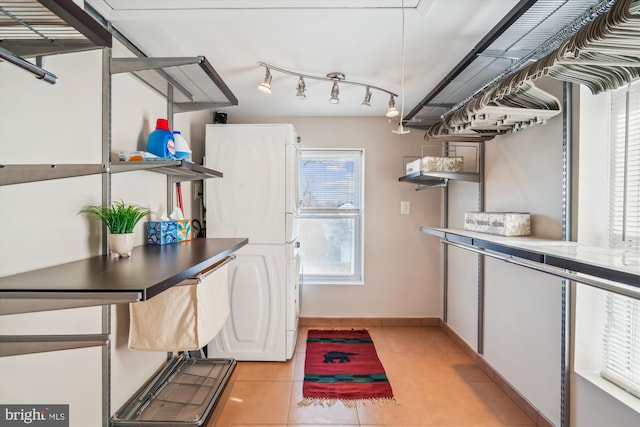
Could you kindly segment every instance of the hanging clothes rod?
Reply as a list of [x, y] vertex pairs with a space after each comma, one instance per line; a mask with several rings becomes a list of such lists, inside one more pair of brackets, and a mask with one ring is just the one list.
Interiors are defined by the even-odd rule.
[[498, 259], [506, 262], [512, 264], [563, 278], [596, 288], [632, 298], [640, 301], [640, 290], [636, 287], [629, 286], [621, 283], [615, 283], [571, 272], [557, 267], [530, 261], [524, 259], [498, 253], [483, 248], [479, 248], [462, 243], [454, 242], [442, 239], [442, 243], [455, 247]]
[[20, 57], [15, 55], [11, 52], [5, 49], [0, 47], [0, 58], [9, 62], [34, 74], [37, 78], [45, 81], [51, 84], [55, 84], [57, 80], [57, 76], [54, 74]]

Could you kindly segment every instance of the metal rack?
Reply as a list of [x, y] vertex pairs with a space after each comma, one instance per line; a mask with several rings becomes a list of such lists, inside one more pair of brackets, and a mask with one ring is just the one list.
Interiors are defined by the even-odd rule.
[[147, 57], [127, 58], [112, 58], [110, 62], [110, 74], [130, 73], [136, 76], [156, 92], [170, 101], [174, 112], [183, 112], [224, 107], [238, 104], [238, 100], [204, 56], [177, 58], [151, 58]]
[[556, 48], [563, 41], [570, 37], [581, 27], [609, 9], [614, 2], [613, 0], [589, 0], [581, 1], [551, 0], [543, 2], [532, 0], [521, 0], [435, 87], [405, 116], [406, 126], [426, 130], [440, 121], [442, 116], [453, 109], [457, 109], [486, 89], [495, 85], [509, 75], [544, 56]]
[[480, 164], [480, 160], [479, 156], [481, 148], [477, 144], [472, 145], [441, 143], [435, 143], [422, 145], [422, 157], [414, 156], [404, 157], [402, 166], [404, 171], [409, 159], [416, 160], [423, 159], [429, 155], [441, 156], [443, 158], [451, 157], [452, 158], [459, 157], [463, 159], [464, 163], [463, 170], [459, 171], [435, 170], [426, 171], [425, 169], [417, 170], [400, 177], [398, 181], [417, 185], [416, 191], [420, 191], [425, 189], [442, 188], [447, 187], [449, 180], [457, 180], [477, 183], [481, 183]]
[[173, 356], [157, 374], [112, 417], [112, 426], [201, 426], [205, 423], [229, 380], [236, 365], [235, 359], [216, 359], [186, 358], [182, 356]]
[[88, 50], [112, 46], [112, 38], [110, 33], [71, 0], [23, 0], [10, 2], [0, 7], [0, 37], [2, 44], [0, 51], [0, 58], [12, 63], [34, 74], [39, 78], [51, 83], [55, 83], [56, 76], [42, 68], [40, 59], [37, 64], [30, 63], [22, 58]]

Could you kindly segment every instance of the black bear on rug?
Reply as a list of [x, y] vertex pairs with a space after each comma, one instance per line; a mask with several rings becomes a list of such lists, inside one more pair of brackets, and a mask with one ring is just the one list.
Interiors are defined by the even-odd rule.
[[335, 351], [325, 352], [323, 363], [333, 363], [337, 360], [341, 363], [349, 362], [352, 360], [348, 357], [351, 356], [358, 355], [355, 353], [345, 352]]

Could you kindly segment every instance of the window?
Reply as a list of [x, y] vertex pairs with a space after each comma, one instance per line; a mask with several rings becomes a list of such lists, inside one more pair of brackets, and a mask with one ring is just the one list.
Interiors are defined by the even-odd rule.
[[302, 150], [300, 157], [299, 180], [301, 257], [305, 283], [350, 284], [362, 283], [363, 237], [363, 179], [362, 166], [364, 153], [360, 150]]
[[[613, 92], [611, 106], [611, 173], [609, 231], [610, 247], [636, 250], [640, 250], [640, 84], [635, 84], [629, 87]], [[640, 397], [640, 301], [623, 296], [609, 293], [606, 298], [607, 312], [607, 320], [604, 333], [604, 355], [605, 367], [602, 373], [603, 377], [613, 382], [632, 394]]]
[[631, 88], [627, 88], [613, 92], [611, 106], [611, 142], [612, 146], [611, 161], [609, 232], [610, 243], [612, 247], [625, 248], [640, 250], [640, 84], [634, 84]]

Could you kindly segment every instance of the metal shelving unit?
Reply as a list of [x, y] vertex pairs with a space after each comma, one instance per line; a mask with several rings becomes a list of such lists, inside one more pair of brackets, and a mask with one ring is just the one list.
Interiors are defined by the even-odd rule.
[[[172, 122], [173, 113], [237, 105], [238, 101], [208, 61], [202, 56], [190, 58], [148, 58], [131, 43], [126, 44], [138, 58], [111, 58], [112, 35], [121, 35], [89, 7], [81, 8], [72, 0], [20, 0], [0, 5], [0, 58], [16, 65], [51, 83], [55, 83], [57, 77], [44, 69], [42, 55], [103, 48], [102, 94], [103, 98], [102, 125], [102, 164], [22, 164], [0, 165], [0, 186], [102, 174], [102, 202], [110, 204], [110, 174], [146, 170], [167, 176], [168, 204], [172, 205], [172, 187], [178, 182], [222, 177], [222, 173], [185, 161], [110, 163], [111, 135], [111, 75], [130, 72], [167, 99], [168, 116]], [[110, 358], [111, 346], [111, 322], [110, 305], [144, 300], [175, 285], [247, 243], [247, 239], [197, 239], [170, 247], [136, 246], [131, 259], [119, 262], [105, 255], [0, 278], [0, 315], [6, 315], [91, 306], [102, 306], [101, 333], [64, 335], [0, 335], [0, 357], [99, 346], [102, 353], [102, 426], [110, 426], [111, 386]], [[210, 411], [229, 377], [235, 362], [228, 364], [207, 403]], [[36, 56], [35, 64], [25, 60], [20, 56]], [[103, 250], [107, 251], [106, 238], [103, 242]]]
[[440, 238], [443, 243], [502, 260], [514, 264], [546, 273], [640, 300], [640, 272], [638, 254], [625, 250], [594, 247], [569, 241], [539, 239], [530, 237], [506, 237], [462, 230], [421, 227], [421, 232]]
[[446, 185], [448, 180], [458, 180], [479, 183], [480, 181], [480, 173], [464, 172], [416, 172], [404, 176], [397, 179], [401, 182], [416, 184], [426, 188], [436, 188], [440, 186]]
[[194, 163], [182, 160], [174, 160], [170, 161], [153, 161], [131, 162], [115, 162], [110, 164], [110, 173], [117, 173], [142, 170], [147, 170], [152, 172], [161, 173], [172, 177], [176, 182], [181, 181], [201, 180], [211, 178], [222, 178], [223, 174], [219, 172]]
[[[446, 188], [449, 180], [456, 180], [477, 183], [481, 183], [481, 155], [483, 148], [483, 143], [481, 141], [472, 145], [458, 144], [460, 143], [452, 144], [446, 142], [426, 144], [422, 146], [422, 155], [408, 157], [416, 162], [420, 161], [420, 168], [413, 167], [413, 173], [409, 168], [410, 163], [406, 163], [407, 157], [403, 158], [403, 171], [406, 167], [407, 174], [398, 178], [398, 181], [417, 185], [416, 191], [427, 189], [440, 188]], [[458, 165], [460, 170], [455, 171], [449, 170], [445, 167], [441, 170], [430, 170], [422, 165], [423, 159], [457, 159], [459, 163]]]
[[131, 73], [137, 77], [159, 94], [168, 99], [175, 113], [217, 108], [238, 105], [238, 100], [205, 57], [199, 56], [197, 57], [175, 58], [152, 58], [148, 57], [126, 58], [112, 58], [110, 62], [110, 74]]
[[2, 39], [2, 47], [17, 56], [28, 57], [75, 52], [112, 46], [112, 37], [108, 30], [101, 25], [90, 16], [72, 0], [23, 0], [21, 1], [5, 2], [0, 7], [0, 39]]
[[142, 170], [146, 170], [167, 175], [177, 182], [215, 178], [221, 178], [223, 173], [183, 160], [172, 160], [170, 161], [126, 162], [111, 163], [108, 167], [100, 164], [62, 164], [0, 165], [0, 186], [74, 177], [108, 173], [117, 173]]
[[[248, 239], [239, 238], [196, 239], [167, 247], [146, 245], [135, 247], [130, 258], [122, 260], [103, 255], [0, 278], [0, 315], [14, 314], [89, 306], [100, 306], [146, 300], [197, 274], [202, 270], [221, 261], [248, 243]], [[66, 335], [0, 336], [0, 356], [78, 348], [108, 344], [109, 333], [94, 335]]]

